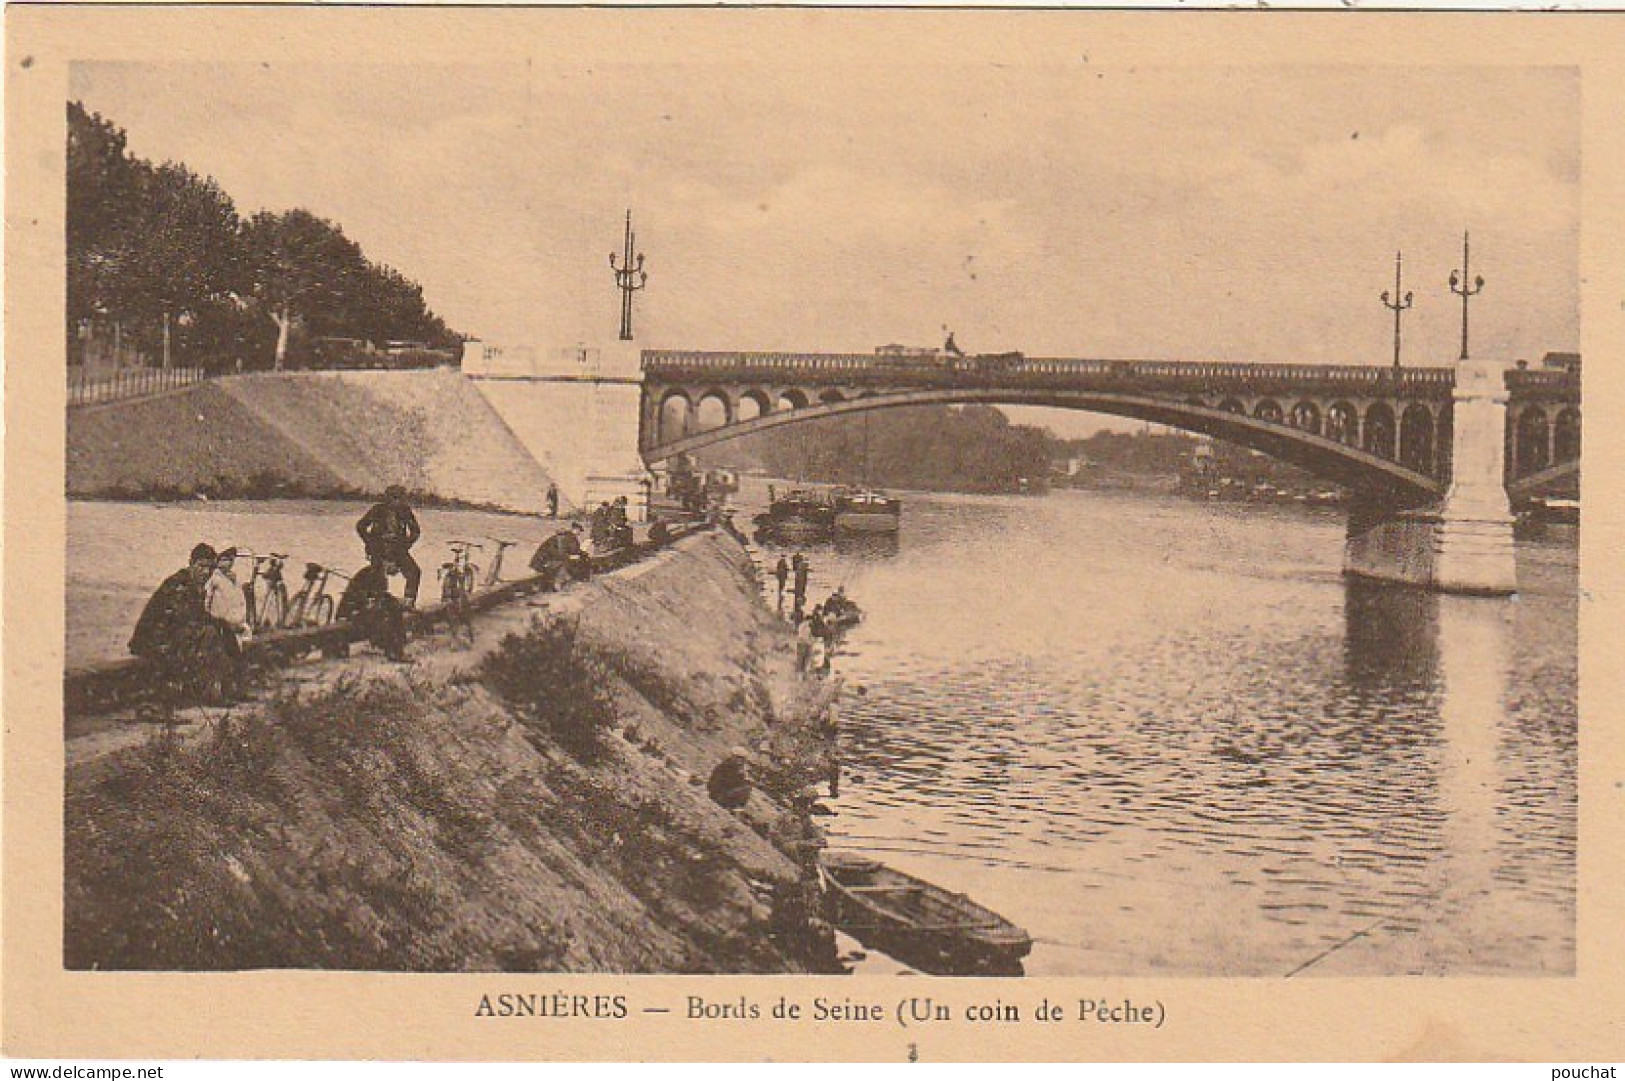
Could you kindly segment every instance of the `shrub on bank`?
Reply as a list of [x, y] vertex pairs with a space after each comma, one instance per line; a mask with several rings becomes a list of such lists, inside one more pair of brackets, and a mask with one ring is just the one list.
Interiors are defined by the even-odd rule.
[[575, 626], [555, 621], [525, 634], [510, 634], [480, 665], [477, 678], [514, 708], [531, 733], [551, 739], [580, 760], [592, 759], [599, 749], [601, 735], [616, 722], [615, 709], [606, 688], [608, 672], [602, 661], [578, 644]]

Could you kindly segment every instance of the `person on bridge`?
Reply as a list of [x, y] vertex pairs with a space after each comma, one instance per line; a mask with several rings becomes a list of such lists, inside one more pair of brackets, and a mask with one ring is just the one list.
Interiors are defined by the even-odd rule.
[[141, 612], [128, 646], [131, 653], [157, 665], [166, 689], [177, 689], [184, 693], [201, 693], [205, 698], [231, 700], [237, 696], [241, 682], [241, 655], [233, 628], [227, 621], [208, 614], [205, 589], [218, 564], [218, 554], [212, 546], [202, 542], [192, 549], [187, 566], [168, 577], [155, 591]]
[[384, 501], [373, 506], [357, 523], [357, 531], [363, 542], [369, 563], [379, 558], [397, 568], [405, 578], [405, 607], [410, 610], [415, 606], [422, 575], [422, 570], [410, 554], [410, 549], [421, 536], [421, 528], [407, 501], [405, 489], [398, 484], [386, 488]]
[[359, 631], [391, 661], [402, 662], [408, 660], [405, 653], [406, 633], [402, 604], [389, 592], [388, 563], [380, 556], [370, 558], [367, 566], [352, 577], [340, 600], [337, 611], [337, 619], [353, 621]]
[[943, 352], [955, 356], [964, 356], [964, 353], [956, 343], [953, 331], [949, 331], [943, 347]]

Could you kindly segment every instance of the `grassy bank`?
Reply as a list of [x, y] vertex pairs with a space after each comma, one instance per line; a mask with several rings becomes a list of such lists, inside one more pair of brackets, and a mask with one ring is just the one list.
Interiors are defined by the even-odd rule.
[[[160, 737], [68, 777], [65, 958], [69, 968], [192, 969], [295, 967], [403, 970], [746, 972], [805, 971], [827, 967], [829, 936], [810, 915], [807, 841], [814, 832], [795, 794], [824, 771], [826, 686], [793, 673], [783, 627], [759, 604], [743, 553], [727, 538], [705, 537], [633, 579], [606, 578], [581, 591], [579, 613], [524, 627], [463, 666], [428, 665], [364, 679], [345, 676], [305, 693], [279, 695], [188, 740]], [[751, 748], [757, 790], [737, 813], [714, 804], [703, 784], [711, 768], [737, 743]]]
[[66, 456], [67, 494], [84, 498], [167, 500], [206, 495], [212, 498], [351, 498], [379, 493], [389, 484], [400, 484], [428, 499], [534, 513], [542, 510], [550, 477], [528, 454], [474, 386], [455, 371], [268, 373], [215, 380], [161, 397], [68, 411]]

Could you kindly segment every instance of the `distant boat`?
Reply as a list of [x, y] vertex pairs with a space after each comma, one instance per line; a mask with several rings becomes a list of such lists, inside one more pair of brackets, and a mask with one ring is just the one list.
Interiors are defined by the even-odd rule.
[[899, 531], [902, 503], [900, 499], [875, 489], [860, 488], [856, 489], [838, 489], [833, 495], [834, 525], [837, 531], [867, 533], [895, 533]]
[[946, 975], [1021, 974], [1021, 961], [1033, 944], [1029, 934], [1003, 917], [964, 896], [853, 853], [826, 851], [820, 855], [819, 870], [834, 923], [863, 943], [925, 972]]
[[767, 511], [755, 517], [754, 522], [758, 529], [769, 535], [790, 538], [817, 538], [831, 535], [835, 527], [835, 505], [827, 494], [816, 490], [795, 489], [773, 499]]

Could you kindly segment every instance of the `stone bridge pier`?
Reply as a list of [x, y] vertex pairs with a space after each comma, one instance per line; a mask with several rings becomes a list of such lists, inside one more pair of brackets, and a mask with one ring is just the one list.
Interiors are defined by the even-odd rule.
[[1508, 595], [1516, 592], [1512, 513], [1506, 489], [1507, 390], [1504, 365], [1496, 361], [1471, 359], [1458, 362], [1453, 392], [1453, 449], [1449, 487], [1443, 499], [1433, 506], [1400, 510], [1371, 492], [1357, 497], [1350, 512], [1345, 553], [1345, 572], [1359, 576], [1429, 587], [1453, 594]]

